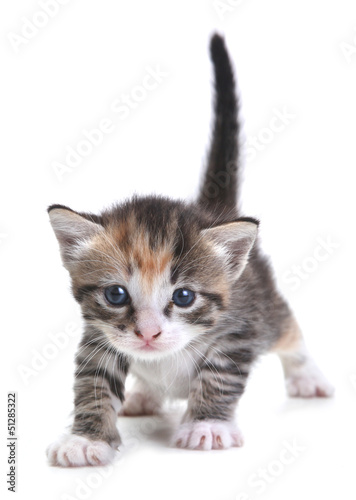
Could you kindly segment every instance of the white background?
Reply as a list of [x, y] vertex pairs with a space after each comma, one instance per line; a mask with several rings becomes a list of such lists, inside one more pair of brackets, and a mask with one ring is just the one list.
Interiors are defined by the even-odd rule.
[[[257, 0], [223, 1], [227, 11], [219, 15], [213, 1], [146, 1], [72, 0], [60, 6], [57, 13], [27, 41], [15, 48], [8, 36], [20, 35], [28, 19], [45, 23], [39, 2], [31, 0], [4, 1], [0, 6], [1, 32], [1, 197], [0, 230], [2, 348], [1, 435], [1, 493], [6, 492], [6, 392], [16, 390], [18, 397], [18, 499], [122, 498], [189, 499], [212, 500], [354, 498], [356, 381], [354, 217], [355, 213], [356, 5], [352, 0], [314, 1]], [[245, 214], [261, 218], [261, 237], [266, 253], [271, 256], [280, 289], [289, 300], [298, 317], [311, 351], [337, 388], [333, 400], [290, 400], [285, 395], [281, 369], [276, 358], [267, 356], [257, 366], [240, 405], [237, 417], [245, 437], [245, 447], [221, 452], [193, 452], [168, 448], [167, 439], [156, 436], [159, 429], [173, 424], [149, 419], [129, 419], [119, 424], [127, 450], [113, 468], [103, 472], [86, 469], [60, 469], [47, 466], [45, 447], [65, 429], [72, 406], [73, 360], [81, 329], [79, 310], [69, 292], [69, 278], [61, 265], [57, 246], [45, 208], [52, 203], [65, 204], [76, 210], [97, 211], [134, 193], [159, 193], [189, 199], [195, 195], [207, 148], [211, 121], [212, 76], [207, 47], [212, 31], [224, 32], [236, 70], [242, 102], [243, 136], [247, 141], [256, 136], [267, 137], [265, 132], [276, 110], [286, 109], [294, 118], [245, 164], [242, 206]], [[115, 128], [79, 165], [58, 179], [52, 163], [65, 161], [66, 147], [75, 148], [83, 138], [82, 130], [96, 129], [103, 118], [112, 119]], [[110, 109], [113, 102], [142, 83], [148, 68], [158, 67], [168, 75], [122, 120]], [[297, 443], [297, 451], [287, 465], [279, 461], [287, 443]], [[321, 241], [331, 241], [333, 246], [318, 263], [313, 257]], [[301, 266], [303, 277], [290, 281], [293, 266]], [[255, 481], [263, 468], [268, 470], [268, 480]], [[60, 348], [53, 346], [55, 336], [63, 342]], [[178, 422], [181, 408], [173, 419]]]

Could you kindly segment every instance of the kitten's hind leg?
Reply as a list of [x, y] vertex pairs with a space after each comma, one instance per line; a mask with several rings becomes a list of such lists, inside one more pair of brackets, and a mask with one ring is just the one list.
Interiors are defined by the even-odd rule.
[[278, 354], [282, 363], [283, 368], [286, 381], [286, 386], [289, 396], [294, 397], [329, 397], [333, 395], [334, 389], [313, 360], [306, 348], [302, 334], [298, 325], [293, 316], [290, 316], [286, 324], [283, 334], [276, 344], [273, 346], [272, 351]]
[[161, 413], [162, 403], [162, 399], [161, 395], [154, 391], [146, 384], [140, 380], [136, 380], [134, 387], [125, 396], [125, 400], [121, 409], [119, 412], [119, 416], [145, 416], [158, 415]]

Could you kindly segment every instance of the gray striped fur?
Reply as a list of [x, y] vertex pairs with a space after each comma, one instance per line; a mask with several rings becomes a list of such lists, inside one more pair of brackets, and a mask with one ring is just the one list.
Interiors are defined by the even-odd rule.
[[[237, 103], [232, 67], [222, 38], [216, 34], [211, 40], [211, 53], [215, 71], [215, 118], [212, 143], [205, 175], [198, 201], [190, 204], [155, 196], [138, 198], [114, 206], [98, 215], [76, 212], [59, 204], [49, 207], [51, 222], [60, 245], [63, 262], [71, 276], [73, 294], [81, 306], [86, 327], [76, 358], [75, 409], [72, 436], [50, 447], [49, 456], [52, 462], [61, 465], [83, 465], [105, 463], [110, 459], [109, 449], [121, 443], [116, 426], [117, 410], [127, 414], [149, 413], [158, 408], [166, 398], [187, 398], [187, 410], [175, 439], [177, 445], [205, 449], [241, 445], [241, 439], [233, 424], [234, 409], [245, 389], [251, 367], [260, 355], [272, 349], [280, 354], [291, 393], [295, 395], [330, 395], [330, 388], [317, 372], [305, 348], [300, 332], [287, 304], [277, 291], [269, 264], [261, 252], [256, 237], [258, 223], [255, 219], [239, 217], [237, 210], [238, 174], [238, 136]], [[105, 298], [105, 289], [111, 285], [126, 286], [130, 300], [121, 307], [113, 307]], [[181, 286], [195, 291], [195, 301], [188, 307], [177, 307], [172, 298], [173, 291]], [[140, 343], [142, 325], [152, 325], [153, 320], [160, 330], [151, 339], [155, 351], [146, 353]], [[125, 378], [130, 371], [138, 378], [138, 389], [125, 400]]]

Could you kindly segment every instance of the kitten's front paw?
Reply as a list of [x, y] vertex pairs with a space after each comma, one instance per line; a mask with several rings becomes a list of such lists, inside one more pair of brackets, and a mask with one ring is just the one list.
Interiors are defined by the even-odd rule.
[[334, 392], [334, 388], [319, 370], [311, 369], [289, 377], [286, 381], [286, 385], [289, 396], [294, 397], [331, 397]]
[[196, 449], [200, 450], [223, 449], [233, 446], [243, 446], [243, 439], [240, 431], [232, 422], [214, 421], [198, 421], [196, 422], [189, 422], [180, 425], [173, 439], [173, 445], [181, 448]]
[[115, 458], [115, 449], [113, 448], [107, 443], [103, 441], [93, 441], [81, 436], [71, 434], [62, 437], [56, 442], [50, 445], [47, 450], [47, 456], [51, 464], [57, 466], [69, 467], [92, 466], [108, 465]]

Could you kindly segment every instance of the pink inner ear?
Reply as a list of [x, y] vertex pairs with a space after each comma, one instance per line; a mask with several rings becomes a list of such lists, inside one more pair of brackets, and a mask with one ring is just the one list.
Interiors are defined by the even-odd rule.
[[203, 231], [203, 236], [224, 249], [228, 258], [228, 263], [230, 270], [234, 272], [235, 278], [239, 277], [246, 265], [248, 257], [256, 239], [258, 227], [256, 223], [248, 221], [237, 221], [212, 228]]
[[87, 219], [69, 209], [61, 208], [55, 208], [49, 212], [50, 220], [54, 231], [61, 248], [61, 250], [67, 253], [71, 250], [71, 247], [80, 241], [83, 241], [89, 239], [104, 230], [103, 226]]

